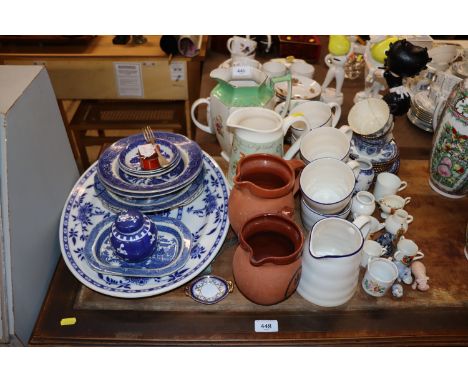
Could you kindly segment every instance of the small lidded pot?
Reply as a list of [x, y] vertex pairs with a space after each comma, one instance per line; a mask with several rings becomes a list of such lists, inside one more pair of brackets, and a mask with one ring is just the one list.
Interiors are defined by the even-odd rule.
[[155, 250], [157, 243], [157, 228], [154, 222], [149, 218], [136, 209], [129, 209], [118, 214], [115, 221], [112, 226], [110, 236], [110, 241], [116, 255], [129, 262], [139, 262], [149, 257]]

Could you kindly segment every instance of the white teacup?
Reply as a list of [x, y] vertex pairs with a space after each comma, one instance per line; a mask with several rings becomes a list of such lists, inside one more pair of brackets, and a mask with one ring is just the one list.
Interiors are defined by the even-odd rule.
[[373, 240], [365, 240], [364, 245], [362, 251], [361, 263], [361, 267], [366, 268], [370, 259], [380, 257], [386, 254], [386, 248], [382, 247], [379, 243]]
[[397, 192], [401, 191], [407, 187], [407, 181], [401, 181], [399, 177], [392, 173], [386, 172], [381, 172], [377, 177], [374, 189], [374, 195], [376, 200], [380, 200], [388, 195], [393, 195], [397, 194]]
[[398, 268], [391, 260], [378, 257], [378, 258], [369, 259], [368, 267], [362, 282], [362, 286], [365, 292], [374, 297], [382, 297], [397, 279], [398, 275]]
[[[289, 115], [303, 115], [309, 123], [311, 129], [313, 129], [324, 126], [336, 127], [341, 115], [341, 108], [337, 103], [329, 102], [331, 103], [326, 103], [319, 101], [308, 101], [297, 105], [294, 108], [290, 109]], [[292, 127], [292, 136], [296, 139], [305, 132], [305, 124], [297, 121]]]
[[257, 42], [253, 40], [243, 37], [235, 36], [228, 39], [227, 44], [227, 48], [231, 54], [232, 57], [241, 57], [239, 56], [254, 58], [255, 54], [255, 50], [257, 46]]
[[273, 78], [274, 77], [278, 77], [286, 75], [287, 71], [287, 67], [283, 63], [275, 61], [269, 61], [265, 63], [264, 62], [262, 69], [264, 73]]
[[297, 150], [288, 152], [288, 159], [290, 159], [299, 151], [302, 160], [307, 164], [317, 159], [329, 157], [344, 161], [348, 160], [350, 151], [352, 132], [348, 126], [343, 126], [339, 129], [328, 126], [322, 126], [305, 133], [302, 137], [300, 145]]
[[409, 266], [413, 261], [420, 260], [425, 256], [419, 249], [415, 242], [409, 239], [407, 239], [402, 235], [397, 245], [397, 250], [393, 256], [394, 260], [401, 262], [404, 266]]
[[290, 70], [291, 74], [295, 74], [307, 77], [311, 79], [312, 79], [315, 71], [314, 66], [305, 62], [298, 61], [294, 63], [290, 66]]
[[369, 136], [377, 135], [381, 137], [388, 128], [388, 124], [391, 117], [389, 106], [386, 102], [380, 99], [373, 98], [369, 98], [355, 104], [350, 110], [348, 116], [348, 123], [354, 132], [360, 135]]
[[350, 161], [346, 163], [334, 158], [321, 158], [313, 161], [306, 166], [303, 170], [300, 177], [300, 187], [306, 203], [314, 210], [322, 214], [335, 214], [344, 209], [350, 202], [359, 170], [359, 164], [355, 161]]
[[411, 197], [403, 198], [397, 195], [388, 195], [377, 201], [382, 211], [381, 215], [383, 219], [387, 217], [394, 212], [399, 209], [403, 209], [407, 203], [408, 204], [411, 200]]

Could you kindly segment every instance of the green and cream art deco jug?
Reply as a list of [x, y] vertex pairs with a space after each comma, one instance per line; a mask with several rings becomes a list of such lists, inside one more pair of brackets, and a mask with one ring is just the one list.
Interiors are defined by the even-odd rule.
[[[235, 110], [246, 107], [261, 107], [269, 109], [273, 109], [275, 105], [275, 83], [288, 82], [288, 97], [282, 115], [283, 118], [288, 111], [291, 93], [291, 78], [290, 74], [280, 77], [271, 78], [260, 70], [249, 66], [235, 66], [228, 68], [217, 68], [210, 73], [210, 77], [216, 80], [217, 84], [212, 90], [209, 98], [201, 98], [194, 102], [191, 109], [191, 116], [195, 125], [203, 131], [211, 134], [215, 134], [222, 150], [221, 155], [228, 162], [230, 157], [233, 139], [233, 133], [227, 129], [226, 122], [230, 114]], [[203, 124], [198, 121], [195, 115], [196, 108], [202, 104], [207, 104], [207, 117], [208, 125]]]

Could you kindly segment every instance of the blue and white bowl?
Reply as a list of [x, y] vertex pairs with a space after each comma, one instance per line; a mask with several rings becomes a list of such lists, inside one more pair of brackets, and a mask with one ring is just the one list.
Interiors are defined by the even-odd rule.
[[157, 228], [153, 221], [134, 208], [122, 212], [118, 214], [114, 223], [111, 228], [110, 241], [116, 255], [129, 262], [139, 262], [149, 257], [155, 249], [157, 244]]

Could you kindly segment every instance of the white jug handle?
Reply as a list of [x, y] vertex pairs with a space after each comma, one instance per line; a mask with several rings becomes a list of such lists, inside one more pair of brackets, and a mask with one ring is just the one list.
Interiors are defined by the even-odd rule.
[[[215, 134], [215, 130], [214, 129], [211, 125], [210, 118], [210, 99], [208, 98], [200, 98], [194, 102], [191, 108], [191, 116], [192, 120], [197, 127], [203, 131], [210, 134]], [[195, 112], [196, 108], [202, 104], [207, 104], [207, 116], [208, 126], [201, 123], [196, 119]]]
[[338, 130], [342, 132], [348, 139], [350, 141], [352, 137], [353, 133], [352, 129], [347, 125], [342, 125]]
[[408, 215], [407, 220], [406, 220], [408, 224], [412, 222], [414, 219], [412, 215]]
[[407, 183], [406, 181], [402, 181], [401, 184], [400, 189], [399, 187], [397, 191], [401, 191], [403, 190], [407, 187]]
[[360, 166], [359, 162], [355, 160], [352, 160], [345, 163], [352, 169], [352, 170], [356, 179], [357, 179], [358, 176], [360, 172]]
[[232, 37], [228, 39], [227, 44], [227, 48], [231, 54], [233, 53], [232, 48], [232, 44], [234, 40], [234, 38]]
[[405, 204], [406, 206], [409, 202], [410, 204], [411, 198], [411, 197], [406, 197], [405, 199], [404, 197]]
[[283, 131], [285, 135], [291, 125], [295, 122], [300, 121], [304, 122], [306, 126], [303, 132], [296, 140], [286, 153], [283, 158], [286, 159], [292, 159], [296, 155], [300, 148], [300, 144], [303, 136], [310, 131], [310, 126], [307, 120], [302, 116], [290, 116], [285, 118], [283, 122]]
[[361, 232], [365, 240], [366, 240], [370, 232], [371, 222], [369, 216], [360, 215], [353, 222], [353, 223]]
[[303, 135], [309, 131], [310, 129], [310, 125], [308, 121], [303, 115], [302, 113], [298, 113], [289, 116], [283, 119], [282, 125], [283, 135], [285, 136], [292, 125], [293, 124], [297, 122], [302, 122], [306, 125], [301, 135]]
[[335, 102], [329, 102], [327, 103], [332, 110], [332, 122], [331, 126], [334, 127], [336, 127], [340, 119], [341, 115], [341, 106]]

